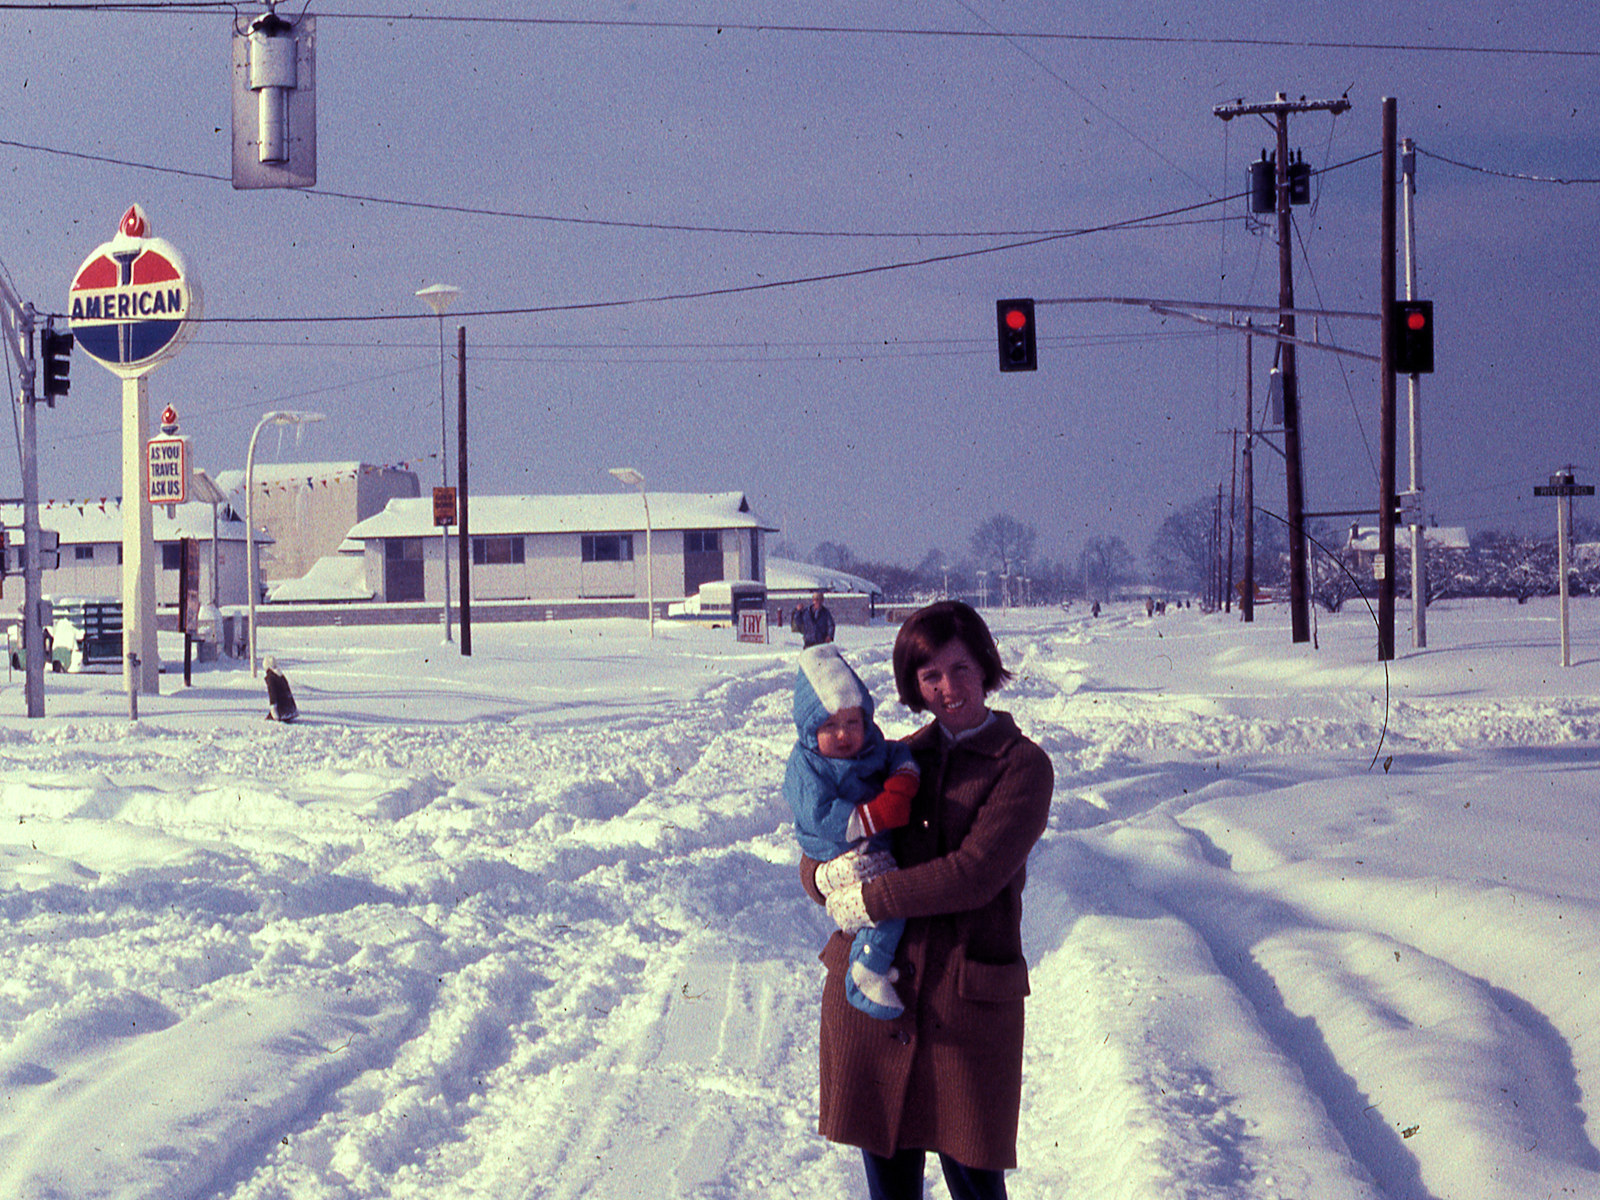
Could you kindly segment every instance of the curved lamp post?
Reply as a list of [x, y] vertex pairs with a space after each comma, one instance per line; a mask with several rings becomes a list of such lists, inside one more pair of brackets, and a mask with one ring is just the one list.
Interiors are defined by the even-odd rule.
[[630, 467], [609, 469], [609, 473], [624, 485], [637, 490], [643, 502], [646, 528], [647, 592], [649, 636], [653, 639], [654, 633], [653, 566], [652, 530], [648, 498], [645, 489], [645, 477], [637, 470]]
[[247, 636], [253, 678], [258, 674], [257, 661], [256, 597], [258, 588], [257, 579], [256, 531], [253, 519], [253, 469], [257, 442], [261, 430], [269, 425], [297, 425], [325, 420], [325, 414], [294, 411], [273, 411], [263, 415], [253, 431], [248, 448], [245, 480], [246, 496], [246, 517], [248, 620]]
[[[444, 313], [462, 292], [458, 286], [440, 283], [420, 289], [414, 294], [432, 308], [438, 318], [440, 355], [441, 464], [443, 487], [449, 488], [449, 473], [444, 325]], [[452, 642], [451, 620], [449, 533], [449, 526], [441, 526], [444, 605], [443, 610], [444, 642]]]

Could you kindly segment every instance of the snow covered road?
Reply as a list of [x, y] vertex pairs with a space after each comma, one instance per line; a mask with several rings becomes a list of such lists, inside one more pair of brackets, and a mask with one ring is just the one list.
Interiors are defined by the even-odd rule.
[[[22, 719], [19, 685], [0, 695], [0, 1196], [222, 1200], [844, 1196], [861, 1194], [855, 1158], [814, 1135], [816, 1006], [826, 918], [801, 895], [778, 785], [791, 740], [792, 645], [736, 646], [727, 630], [592, 623], [479, 627], [470, 661], [416, 629], [269, 631], [307, 720], [288, 728], [262, 722], [259, 685], [236, 668], [168, 681], [131, 725], [116, 676], [52, 677], [44, 722]], [[1059, 781], [1051, 828], [1031, 859], [1025, 931], [1033, 976], [1018, 1198], [1416, 1198], [1600, 1195], [1595, 1108], [1600, 1012], [1587, 976], [1599, 958], [1600, 702], [1593, 701], [1595, 626], [1579, 608], [1577, 668], [1559, 671], [1549, 611], [1485, 604], [1440, 610], [1429, 622], [1436, 648], [1379, 667], [1366, 614], [1321, 618], [1318, 650], [1294, 646], [1270, 612], [1253, 627], [1200, 613], [1006, 614], [996, 624], [1017, 679], [997, 700], [1054, 757]], [[843, 647], [882, 702], [888, 700], [891, 629], [847, 630]], [[892, 737], [919, 723], [895, 703], [879, 714]]]

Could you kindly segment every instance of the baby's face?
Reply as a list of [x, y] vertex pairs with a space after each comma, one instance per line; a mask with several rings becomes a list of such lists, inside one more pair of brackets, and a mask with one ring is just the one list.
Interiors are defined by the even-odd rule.
[[817, 733], [818, 753], [829, 758], [851, 758], [860, 752], [865, 742], [865, 720], [862, 707], [844, 708], [830, 715], [819, 728]]

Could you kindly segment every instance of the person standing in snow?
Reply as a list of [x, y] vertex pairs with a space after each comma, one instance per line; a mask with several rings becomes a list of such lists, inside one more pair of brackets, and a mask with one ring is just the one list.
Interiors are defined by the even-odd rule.
[[819, 644], [833, 642], [835, 633], [835, 624], [833, 616], [824, 603], [824, 593], [819, 590], [814, 592], [810, 606], [800, 611], [799, 630], [802, 636], [803, 647], [807, 648]]
[[[1015, 1167], [1028, 970], [1021, 944], [1021, 901], [1027, 856], [1046, 827], [1054, 780], [1050, 757], [1020, 732], [1010, 714], [987, 708], [987, 697], [1009, 678], [989, 630], [975, 609], [949, 600], [913, 613], [897, 636], [893, 657], [898, 696], [913, 711], [930, 713], [935, 719], [905, 741], [921, 771], [910, 822], [891, 836], [898, 869], [866, 880], [838, 883], [811, 857], [801, 859], [801, 881], [841, 927], [821, 952], [827, 971], [821, 1006], [819, 1130], [829, 1141], [860, 1147], [872, 1200], [919, 1200], [926, 1154], [937, 1152], [952, 1200], [1005, 1200], [1005, 1170]], [[869, 925], [895, 919], [906, 921], [894, 963], [905, 1012], [892, 1022], [872, 1021], [847, 1002], [845, 990], [852, 936]]]
[[[833, 644], [820, 644], [801, 652], [794, 692], [794, 717], [799, 736], [787, 763], [783, 791], [795, 819], [797, 838], [805, 855], [822, 863], [818, 871], [839, 885], [872, 878], [894, 867], [886, 831], [907, 822], [920, 771], [907, 748], [897, 742], [888, 742], [873, 719], [874, 704], [869, 692]], [[888, 920], [857, 932], [851, 944], [844, 987], [848, 1003], [869, 1016], [886, 1020], [900, 1015], [904, 1007], [895, 990], [892, 964], [904, 921]]]
[[293, 722], [298, 716], [298, 710], [289, 684], [285, 675], [277, 670], [275, 658], [269, 656], [263, 659], [264, 674], [268, 700], [268, 719], [283, 722]]

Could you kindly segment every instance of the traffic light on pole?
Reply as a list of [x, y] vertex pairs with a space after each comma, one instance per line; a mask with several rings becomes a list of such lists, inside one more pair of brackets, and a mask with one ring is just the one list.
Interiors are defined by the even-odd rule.
[[70, 390], [70, 364], [74, 341], [74, 335], [48, 327], [41, 331], [42, 394], [53, 408], [55, 397], [66, 396]]
[[1425, 300], [1399, 300], [1394, 303], [1390, 316], [1391, 359], [1394, 372], [1403, 376], [1434, 372], [1434, 347], [1433, 303]]
[[997, 300], [997, 319], [999, 366], [1001, 373], [1037, 370], [1036, 332], [1033, 299]]

